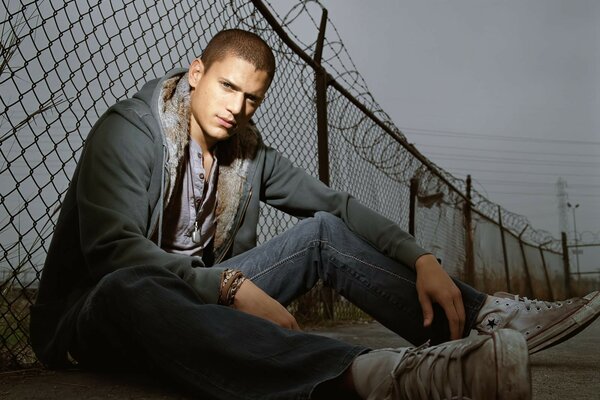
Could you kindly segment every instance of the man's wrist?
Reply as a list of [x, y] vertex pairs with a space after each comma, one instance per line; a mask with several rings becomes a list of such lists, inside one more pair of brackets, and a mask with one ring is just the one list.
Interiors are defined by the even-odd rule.
[[424, 254], [417, 258], [414, 265], [414, 268], [417, 272], [419, 268], [427, 265], [431, 265], [432, 263], [437, 264], [439, 264], [437, 259], [433, 254], [429, 253], [425, 254]]
[[219, 288], [218, 304], [223, 305], [229, 306], [233, 305], [235, 300], [235, 296], [242, 284], [246, 279], [241, 271], [227, 269], [223, 271]]

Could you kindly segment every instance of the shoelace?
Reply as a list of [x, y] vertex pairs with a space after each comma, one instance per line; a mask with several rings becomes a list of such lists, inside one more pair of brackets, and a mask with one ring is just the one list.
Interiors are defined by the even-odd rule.
[[[393, 372], [394, 393], [402, 393], [402, 398], [419, 400], [463, 399], [463, 380], [462, 357], [478, 348], [486, 342], [484, 340], [460, 344], [452, 343], [445, 345], [430, 347], [428, 342], [418, 347], [406, 349], [401, 361]], [[457, 393], [453, 393], [451, 382], [457, 383]], [[422, 379], [423, 371], [428, 377], [426, 382]], [[455, 360], [455, 367], [450, 367], [450, 360]], [[438, 362], [443, 363], [436, 368]], [[399, 383], [402, 378], [402, 385]]]
[[[549, 309], [556, 307], [562, 307], [563, 302], [558, 301], [554, 302], [550, 302], [536, 299], [529, 299], [526, 297], [522, 297], [518, 295], [514, 295], [513, 300], [517, 302], [523, 302], [527, 310], [529, 310], [533, 307], [539, 310], [542, 308], [539, 306], [544, 306]], [[566, 304], [571, 304], [572, 300], [570, 299], [565, 301]]]

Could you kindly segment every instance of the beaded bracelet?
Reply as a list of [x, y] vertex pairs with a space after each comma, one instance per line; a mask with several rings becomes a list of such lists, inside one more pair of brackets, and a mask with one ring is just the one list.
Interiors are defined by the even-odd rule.
[[218, 304], [225, 305], [229, 306], [233, 304], [235, 296], [241, 285], [246, 279], [241, 272], [236, 270], [226, 269], [223, 273], [221, 277], [221, 281], [219, 289]]
[[235, 277], [230, 288], [228, 295], [228, 305], [233, 305], [237, 291], [238, 291], [242, 284], [246, 279], [246, 277], [244, 277], [240, 272], [240, 275]]

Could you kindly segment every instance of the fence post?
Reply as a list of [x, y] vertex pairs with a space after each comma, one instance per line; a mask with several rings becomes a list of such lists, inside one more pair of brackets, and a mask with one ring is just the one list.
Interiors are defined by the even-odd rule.
[[520, 233], [518, 237], [519, 244], [521, 251], [524, 267], [526, 277], [527, 289], [529, 293], [527, 295], [534, 298], [533, 286], [528, 266], [527, 259], [524, 247], [524, 243], [522, 240], [522, 236], [529, 226], [528, 223]]
[[570, 277], [570, 270], [569, 257], [567, 241], [567, 237], [565, 232], [561, 232], [561, 238], [563, 255], [564, 275], [565, 292], [567, 297], [572, 297], [572, 293]]
[[[328, 13], [326, 9], [322, 7], [322, 13], [317, 41], [315, 50], [314, 59], [318, 67], [315, 71], [316, 109], [317, 113], [318, 153], [318, 167], [319, 179], [325, 184], [329, 186], [330, 182], [329, 169], [328, 133], [327, 108], [327, 93], [328, 77], [326, 72], [321, 63], [327, 23], [327, 17]], [[321, 291], [323, 306], [324, 318], [332, 321], [335, 317], [334, 307], [335, 299], [335, 292], [330, 288], [324, 286]]]
[[419, 180], [416, 176], [410, 179], [410, 193], [409, 202], [410, 200], [409, 209], [409, 233], [413, 236], [415, 236], [416, 230], [416, 213], [417, 199], [419, 187]]
[[542, 247], [552, 242], [552, 240], [543, 243], [539, 245], [539, 250], [542, 261], [542, 264], [545, 276], [546, 281], [550, 295], [550, 300], [552, 301], [556, 300], [553, 293], [552, 286], [550, 281], [544, 254]]
[[510, 277], [508, 261], [507, 254], [506, 242], [504, 234], [504, 229], [503, 225], [502, 216], [501, 206], [498, 204], [498, 218], [500, 230], [502, 247], [503, 252], [503, 256], [505, 271], [506, 284], [506, 288], [508, 292], [512, 292], [511, 289]]
[[473, 242], [472, 219], [472, 209], [471, 205], [472, 193], [472, 184], [471, 175], [467, 175], [466, 184], [466, 200], [463, 209], [464, 216], [465, 236], [466, 243], [465, 244], [465, 269], [464, 273], [465, 281], [471, 285], [475, 285], [474, 249]]
[[324, 41], [328, 14], [327, 10], [323, 7], [318, 37], [315, 52], [314, 59], [317, 65], [315, 81], [316, 89], [317, 128], [318, 132], [318, 165], [319, 179], [328, 186], [329, 184], [329, 162], [328, 139], [327, 104], [327, 96], [328, 76], [326, 71], [321, 64]]

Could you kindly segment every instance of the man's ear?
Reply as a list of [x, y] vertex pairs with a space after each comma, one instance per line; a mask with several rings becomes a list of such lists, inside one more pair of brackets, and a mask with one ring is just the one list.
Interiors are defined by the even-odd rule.
[[189, 67], [188, 73], [188, 77], [189, 83], [192, 88], [195, 88], [198, 84], [204, 73], [204, 64], [199, 58], [195, 58], [192, 62]]

